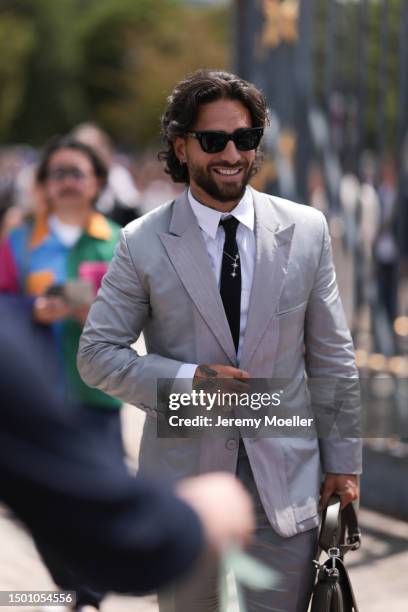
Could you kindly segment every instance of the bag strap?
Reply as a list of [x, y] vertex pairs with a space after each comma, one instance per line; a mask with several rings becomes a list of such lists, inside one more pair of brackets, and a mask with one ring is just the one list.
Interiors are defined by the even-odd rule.
[[323, 514], [321, 528], [319, 538], [319, 548], [327, 553], [330, 549], [337, 548], [340, 552], [338, 556], [342, 557], [351, 550], [357, 550], [361, 544], [361, 531], [358, 524], [357, 512], [353, 503], [349, 504], [340, 512], [340, 496], [334, 495], [330, 497], [327, 507]]

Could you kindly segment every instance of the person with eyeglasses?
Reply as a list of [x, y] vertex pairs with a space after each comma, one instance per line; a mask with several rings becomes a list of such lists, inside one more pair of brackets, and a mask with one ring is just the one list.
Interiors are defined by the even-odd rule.
[[[36, 186], [41, 195], [43, 206], [33, 221], [28, 221], [13, 230], [0, 245], [0, 296], [1, 308], [13, 321], [14, 333], [29, 351], [36, 355], [48, 379], [69, 411], [73, 403], [80, 406], [78, 425], [91, 441], [95, 439], [117, 463], [125, 461], [119, 410], [122, 404], [120, 400], [87, 386], [80, 377], [76, 365], [76, 357], [81, 331], [90, 306], [113, 254], [120, 227], [94, 210], [94, 203], [106, 181], [107, 170], [93, 149], [69, 136], [54, 139], [44, 150], [37, 169]], [[43, 550], [43, 555], [46, 559], [55, 580], [59, 585], [71, 586], [78, 589], [78, 610], [83, 603], [98, 606], [103, 594], [75, 585], [50, 554]], [[24, 385], [24, 372], [20, 373]]]
[[[341, 495], [343, 506], [358, 497], [357, 475], [361, 470], [361, 441], [356, 437], [318, 439], [315, 432], [304, 435], [258, 435], [239, 429], [229, 430], [225, 437], [206, 430], [200, 436], [184, 430], [170, 433], [162, 426], [179, 410], [162, 399], [160, 389], [170, 380], [171, 400], [197, 390], [226, 389], [242, 397], [259, 380], [268, 387], [276, 379], [285, 383], [290, 396], [299, 402], [305, 378], [357, 378], [351, 337], [346, 324], [336, 282], [326, 221], [320, 211], [254, 190], [248, 183], [261, 165], [260, 141], [268, 121], [265, 96], [252, 84], [232, 74], [215, 70], [199, 70], [178, 83], [169, 97], [162, 121], [165, 149], [159, 154], [168, 175], [186, 187], [182, 195], [122, 229], [120, 243], [89, 314], [81, 338], [78, 359], [79, 370], [85, 382], [147, 411], [140, 453], [140, 472], [155, 473], [170, 481], [190, 475], [221, 470], [235, 474], [251, 494], [255, 506], [257, 526], [249, 551], [280, 574], [276, 587], [262, 591], [245, 590], [248, 611], [306, 612], [313, 583], [319, 512], [334, 491]], [[159, 593], [160, 612], [211, 612], [218, 609], [217, 560], [211, 560], [196, 570], [195, 577], [166, 594]], [[143, 330], [148, 355], [137, 354], [130, 348]], [[184, 415], [194, 414], [191, 402]], [[207, 405], [200, 413], [212, 414]]]

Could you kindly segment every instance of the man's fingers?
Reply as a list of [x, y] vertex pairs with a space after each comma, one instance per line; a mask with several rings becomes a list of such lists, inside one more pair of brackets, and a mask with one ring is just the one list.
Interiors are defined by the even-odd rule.
[[332, 488], [328, 488], [327, 486], [324, 486], [321, 495], [319, 505], [319, 511], [322, 512], [327, 506], [329, 500], [334, 491]]
[[358, 482], [354, 475], [331, 474], [327, 474], [321, 489], [321, 496], [319, 506], [319, 510], [322, 511], [326, 506], [331, 495], [335, 494], [340, 497], [341, 505], [341, 510], [351, 502], [358, 498], [359, 492]]
[[341, 503], [340, 508], [341, 506], [341, 509], [345, 508], [347, 505], [356, 499], [355, 496], [348, 494], [343, 494], [345, 495], [340, 495]]
[[249, 373], [247, 371], [238, 369], [235, 369], [235, 374], [234, 372], [233, 378], [240, 379], [249, 379], [250, 377]]
[[219, 364], [202, 364], [196, 368], [196, 376], [204, 378], [216, 378], [220, 379], [224, 378], [249, 379], [250, 375], [247, 371], [231, 366]]
[[342, 509], [359, 497], [358, 496], [357, 486], [350, 483], [340, 490], [336, 490], [335, 493], [340, 496], [341, 502], [341, 509]]
[[250, 386], [248, 382], [244, 379], [229, 378], [227, 379], [221, 380], [220, 388], [224, 390], [234, 390], [238, 392], [240, 391], [244, 392], [249, 390]]
[[44, 296], [40, 296], [36, 298], [35, 302], [35, 306], [39, 309], [43, 309], [46, 307], [47, 303], [47, 298], [43, 297]]

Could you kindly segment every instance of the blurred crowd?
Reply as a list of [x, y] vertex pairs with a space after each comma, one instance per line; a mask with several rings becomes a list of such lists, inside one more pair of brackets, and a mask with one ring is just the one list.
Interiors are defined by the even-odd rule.
[[388, 357], [406, 354], [406, 344], [408, 320], [407, 269], [408, 241], [402, 226], [403, 211], [408, 205], [408, 187], [400, 181], [396, 159], [389, 153], [377, 160], [373, 153], [367, 151], [362, 155], [359, 173], [343, 172], [339, 182], [338, 207], [331, 206], [324, 183], [322, 170], [318, 163], [311, 166], [308, 178], [309, 202], [324, 212], [330, 223], [335, 253], [339, 283], [348, 320], [353, 331], [357, 348], [372, 353], [381, 353]]
[[325, 213], [329, 223], [338, 283], [349, 326], [352, 331], [356, 352], [356, 361], [365, 392], [364, 410], [366, 446], [402, 458], [408, 456], [407, 430], [408, 326], [408, 138], [400, 160], [390, 152], [378, 157], [371, 151], [364, 151], [352, 172], [345, 162], [339, 174], [337, 199], [331, 199], [323, 164], [311, 163], [308, 175], [309, 203]]
[[[179, 192], [179, 188], [164, 174], [155, 154], [150, 152], [134, 157], [117, 150], [107, 133], [92, 123], [82, 123], [72, 130], [72, 136], [92, 147], [96, 152], [108, 169], [108, 180], [95, 205], [97, 210], [122, 226], [162, 203], [171, 199]], [[1, 236], [5, 235], [25, 219], [36, 216], [44, 205], [35, 180], [35, 172], [41, 151], [25, 145], [3, 147], [0, 151], [0, 220]]]

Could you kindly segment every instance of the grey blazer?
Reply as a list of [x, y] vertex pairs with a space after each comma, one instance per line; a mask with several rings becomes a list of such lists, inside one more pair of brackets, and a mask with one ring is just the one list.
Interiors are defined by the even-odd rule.
[[[169, 439], [157, 437], [156, 386], [158, 378], [174, 378], [182, 363], [221, 363], [237, 366], [235, 349], [216, 282], [201, 233], [185, 192], [173, 202], [166, 204], [131, 223], [122, 232], [120, 242], [84, 327], [78, 355], [78, 368], [85, 382], [142, 409], [147, 413], [140, 453], [141, 471], [154, 471], [169, 480], [209, 471], [224, 470], [235, 473], [239, 439], [228, 440], [206, 436], [200, 439]], [[314, 209], [252, 190], [255, 209], [256, 261], [246, 331], [239, 366], [256, 378], [304, 379], [305, 375], [324, 378], [357, 378], [351, 338], [345, 320], [335, 278], [328, 229], [323, 215]], [[244, 439], [256, 483], [271, 525], [280, 535], [288, 537], [316, 526], [319, 520], [317, 506], [322, 472], [357, 473], [361, 472], [361, 440], [354, 438], [260, 438]], [[131, 347], [143, 330], [148, 354], [140, 357]]]

